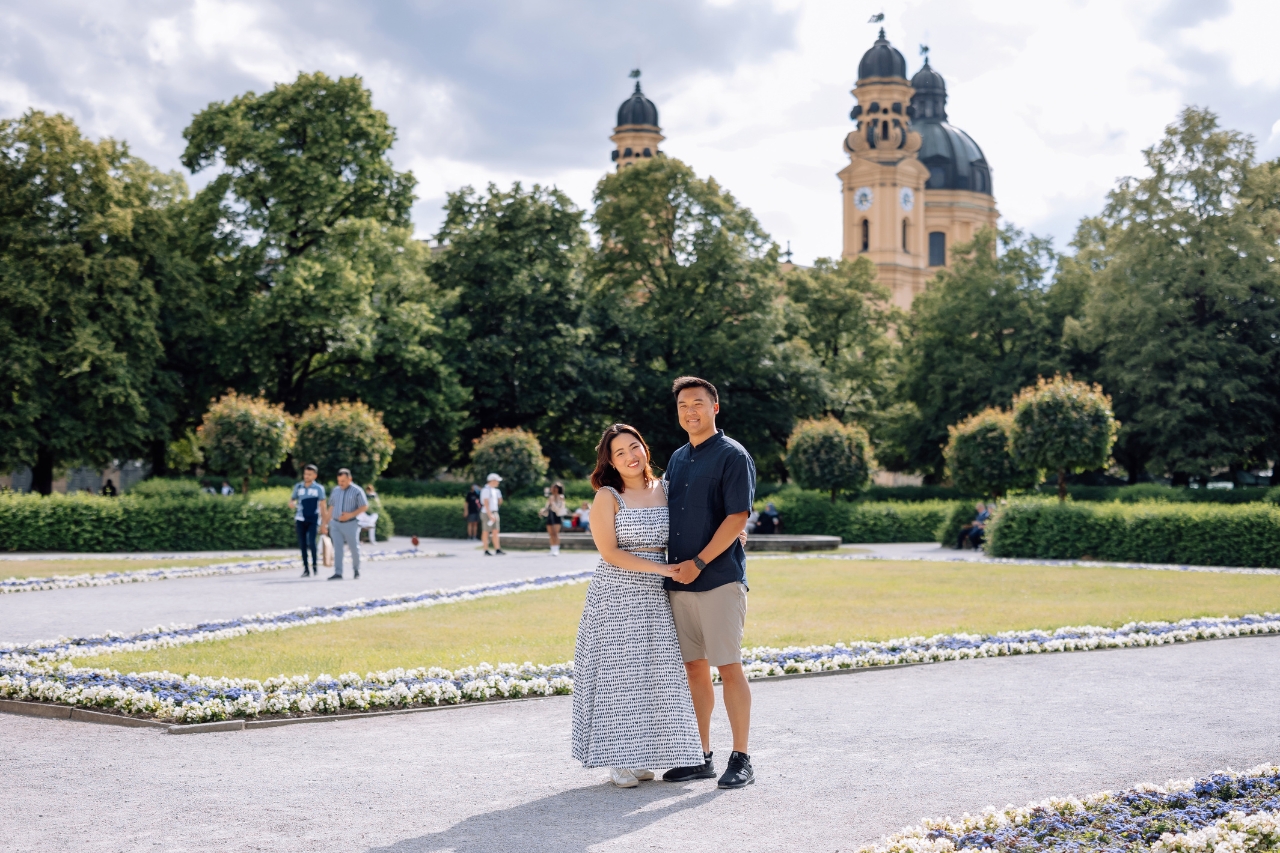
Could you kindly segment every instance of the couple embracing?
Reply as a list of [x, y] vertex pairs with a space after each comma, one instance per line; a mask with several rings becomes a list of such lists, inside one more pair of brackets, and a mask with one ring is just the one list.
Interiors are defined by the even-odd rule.
[[710, 742], [710, 723], [715, 697], [710, 667], [718, 667], [733, 738], [733, 750], [717, 786], [738, 789], [755, 781], [748, 751], [751, 696], [740, 658], [747, 599], [743, 535], [755, 492], [755, 464], [744, 448], [715, 427], [719, 393], [708, 380], [681, 376], [673, 386], [680, 423], [690, 441], [673, 454], [661, 481], [652, 474], [649, 449], [638, 431], [624, 424], [613, 424], [602, 436], [592, 483], [598, 491], [590, 512], [591, 532], [601, 556], [588, 590], [576, 643], [573, 710], [573, 756], [587, 767], [610, 767], [613, 784], [628, 788], [655, 777], [651, 768], [669, 767], [662, 779], [672, 782], [717, 778]]

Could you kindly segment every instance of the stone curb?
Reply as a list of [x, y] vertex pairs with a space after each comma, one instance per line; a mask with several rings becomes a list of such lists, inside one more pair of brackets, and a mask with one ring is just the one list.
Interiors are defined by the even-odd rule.
[[156, 720], [118, 715], [63, 705], [19, 700], [0, 700], [0, 712], [29, 716], [70, 720], [135, 728], [169, 728], [169, 724]]

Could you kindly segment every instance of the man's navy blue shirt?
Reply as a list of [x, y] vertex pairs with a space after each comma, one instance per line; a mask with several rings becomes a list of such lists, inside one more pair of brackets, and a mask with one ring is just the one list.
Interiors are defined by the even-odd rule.
[[[674, 564], [693, 559], [710, 541], [727, 516], [751, 511], [756, 483], [756, 471], [753, 459], [742, 445], [719, 431], [696, 448], [687, 443], [672, 455], [664, 476], [668, 483], [668, 505], [670, 509], [670, 530], [667, 562]], [[690, 584], [680, 584], [668, 577], [663, 584], [667, 590], [707, 591], [732, 582], [746, 583], [745, 554], [741, 541], [735, 539], [729, 549], [707, 563], [706, 569]]]

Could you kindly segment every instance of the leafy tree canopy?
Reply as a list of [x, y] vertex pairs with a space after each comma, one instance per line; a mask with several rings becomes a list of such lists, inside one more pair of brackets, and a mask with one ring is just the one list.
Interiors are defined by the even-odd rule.
[[861, 427], [842, 423], [834, 418], [830, 418], [801, 421], [792, 433], [787, 447], [786, 464], [792, 478], [801, 488], [829, 491], [833, 504], [840, 493], [855, 495], [864, 490], [868, 484], [873, 461], [869, 438]]
[[557, 468], [573, 467], [575, 456], [589, 458], [589, 437], [600, 428], [589, 331], [582, 324], [583, 301], [581, 267], [587, 250], [587, 235], [582, 222], [583, 215], [561, 191], [536, 185], [527, 191], [517, 182], [508, 192], [491, 185], [485, 195], [468, 188], [450, 194], [445, 206], [445, 220], [435, 238], [441, 248], [430, 260], [430, 274], [454, 299], [450, 315], [463, 323], [466, 337], [454, 356], [462, 383], [471, 390], [470, 419], [462, 437], [474, 439], [485, 429], [527, 426], [544, 438]]
[[996, 408], [988, 408], [949, 428], [949, 439], [945, 452], [948, 473], [956, 486], [964, 491], [999, 498], [1012, 489], [1025, 488], [1035, 485], [1038, 472], [1021, 467], [1013, 458], [1010, 447], [1010, 435], [1013, 424], [1012, 413]]
[[1190, 475], [1206, 476], [1216, 469], [1262, 463], [1280, 449], [1280, 245], [1280, 163], [1255, 164], [1251, 138], [1219, 127], [1217, 117], [1207, 109], [1187, 108], [1159, 142], [1144, 152], [1148, 174], [1119, 182], [1100, 217], [1083, 222], [1075, 240], [1093, 288], [1078, 340], [1097, 362], [1094, 376], [1113, 394], [1121, 420], [1120, 454], [1134, 477], [1148, 465], [1184, 484]]
[[797, 417], [821, 412], [824, 402], [818, 368], [805, 350], [786, 340], [776, 248], [749, 211], [712, 179], [701, 179], [683, 162], [664, 157], [634, 165], [604, 177], [596, 187], [594, 221], [601, 240], [589, 267], [591, 321], [596, 330], [597, 350], [610, 372], [602, 367], [599, 381], [610, 394], [606, 409], [644, 433], [659, 464], [688, 439], [678, 426], [670, 388], [675, 378], [686, 373], [709, 379], [720, 391], [721, 414], [718, 424], [749, 448], [762, 470], [782, 475], [781, 456]]
[[300, 471], [307, 464], [316, 464], [321, 477], [327, 480], [335, 478], [339, 468], [349, 468], [355, 483], [371, 484], [388, 465], [395, 447], [391, 435], [383, 424], [381, 414], [358, 402], [343, 402], [338, 404], [321, 403], [309, 408], [298, 420], [296, 441], [292, 449], [296, 469]]
[[1056, 375], [1053, 380], [1039, 379], [1035, 386], [1024, 388], [1013, 400], [1009, 447], [1014, 463], [1024, 470], [1057, 472], [1060, 501], [1066, 498], [1065, 472], [1106, 467], [1119, 425], [1113, 415], [1110, 398], [1103, 394], [1101, 388]]
[[543, 482], [547, 473], [548, 461], [536, 436], [521, 429], [505, 429], [499, 428], [485, 433], [475, 441], [471, 455], [471, 471], [474, 482], [485, 483], [488, 473], [496, 473], [503, 478], [501, 484], [505, 494], [509, 496]]
[[230, 392], [210, 406], [198, 431], [205, 458], [211, 470], [231, 476], [242, 476], [242, 493], [248, 494], [250, 476], [265, 478], [286, 458], [296, 439], [295, 423], [281, 405], [274, 405], [265, 400]]
[[0, 361], [5, 365], [0, 382], [0, 467], [33, 466], [34, 490], [48, 495], [56, 468], [76, 463], [97, 464], [144, 451], [155, 434], [158, 407], [156, 367], [162, 353], [157, 324], [161, 306], [150, 271], [153, 234], [167, 207], [186, 195], [181, 177], [163, 174], [130, 155], [126, 146], [108, 138], [96, 143], [83, 137], [70, 118], [33, 111], [18, 119], [0, 121]]
[[933, 478], [942, 477], [949, 426], [985, 408], [1003, 405], [1020, 388], [1056, 370], [1063, 355], [1062, 328], [1067, 316], [1078, 313], [1078, 307], [1054, 294], [1048, 278], [1055, 258], [1048, 241], [1010, 228], [1000, 231], [981, 229], [972, 241], [955, 248], [952, 268], [941, 270], [914, 302], [902, 330], [900, 377], [897, 393], [903, 406], [881, 459], [892, 468], [923, 471]]

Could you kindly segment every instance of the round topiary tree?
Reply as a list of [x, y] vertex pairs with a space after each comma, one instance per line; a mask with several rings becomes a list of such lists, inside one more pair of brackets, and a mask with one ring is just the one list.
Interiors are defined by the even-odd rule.
[[273, 405], [264, 399], [245, 396], [229, 391], [226, 395], [212, 403], [197, 432], [207, 465], [213, 472], [242, 478], [242, 492], [248, 494], [249, 478], [256, 475], [265, 479], [286, 458], [295, 440], [295, 431], [293, 420], [280, 405]]
[[846, 425], [832, 417], [820, 420], [808, 420], [800, 422], [793, 431], [787, 444], [786, 465], [792, 479], [803, 488], [830, 492], [833, 504], [840, 493], [856, 494], [865, 489], [869, 481], [873, 460], [867, 433], [857, 425]]
[[1056, 375], [1053, 380], [1039, 379], [1035, 386], [1022, 389], [1013, 399], [1013, 423], [1010, 435], [1010, 448], [1014, 461], [1025, 469], [1057, 472], [1059, 501], [1066, 500], [1066, 471], [1075, 472], [1105, 466], [1109, 459], [1119, 425], [1114, 416], [1110, 399], [1100, 388]]
[[311, 407], [299, 418], [297, 436], [292, 455], [299, 472], [305, 464], [316, 464], [322, 478], [333, 479], [340, 468], [349, 468], [354, 481], [366, 485], [373, 482], [388, 466], [396, 445], [382, 421], [382, 414], [358, 402], [320, 403]]
[[1012, 413], [995, 408], [988, 408], [947, 429], [950, 437], [944, 452], [948, 471], [954, 484], [961, 489], [997, 498], [1002, 497], [1009, 489], [1030, 487], [1035, 484], [1036, 471], [1021, 468], [1010, 453], [1010, 434], [1013, 422]]
[[550, 461], [543, 454], [541, 446], [535, 435], [520, 429], [499, 429], [488, 430], [474, 442], [471, 463], [472, 474], [475, 482], [483, 483], [488, 473], [496, 471], [503, 479], [503, 487], [507, 495], [513, 495], [522, 489], [544, 482]]

